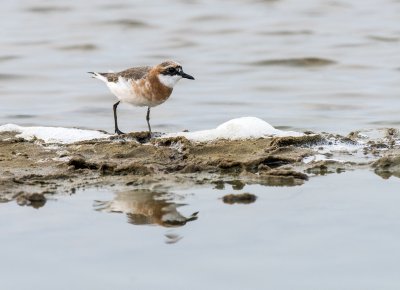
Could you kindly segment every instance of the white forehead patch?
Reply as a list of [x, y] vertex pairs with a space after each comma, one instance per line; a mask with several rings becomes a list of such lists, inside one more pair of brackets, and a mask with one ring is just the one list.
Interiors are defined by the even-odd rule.
[[168, 75], [158, 74], [158, 77], [161, 83], [166, 86], [170, 88], [173, 88], [176, 83], [182, 78], [180, 75], [172, 75], [174, 76]]

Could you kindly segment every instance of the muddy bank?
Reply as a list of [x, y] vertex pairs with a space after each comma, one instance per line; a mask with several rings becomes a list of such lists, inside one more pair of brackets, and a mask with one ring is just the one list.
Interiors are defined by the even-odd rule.
[[[0, 200], [5, 201], [32, 194], [44, 195], [58, 193], [74, 192], [78, 188], [90, 186], [114, 186], [130, 188], [146, 188], [152, 186], [180, 183], [202, 184], [211, 183], [218, 187], [229, 184], [238, 188], [254, 183], [276, 186], [290, 186], [301, 185], [313, 176], [360, 168], [371, 167], [381, 176], [400, 176], [399, 160], [400, 156], [397, 138], [398, 132], [392, 129], [385, 129], [374, 139], [359, 132], [350, 133], [349, 137], [329, 134], [307, 134], [295, 137], [277, 137], [240, 140], [217, 140], [202, 143], [190, 141], [184, 137], [156, 138], [148, 140], [146, 133], [142, 132], [96, 140], [84, 141], [68, 144], [49, 144], [37, 139], [28, 140], [17, 137], [15, 133], [9, 132], [0, 133]], [[29, 198], [20, 198], [21, 203], [29, 203]]]
[[385, 179], [387, 179], [393, 176], [400, 178], [400, 156], [399, 154], [395, 154], [391, 153], [393, 154], [388, 154], [385, 156], [379, 159], [375, 162], [372, 165], [376, 174], [380, 176]]

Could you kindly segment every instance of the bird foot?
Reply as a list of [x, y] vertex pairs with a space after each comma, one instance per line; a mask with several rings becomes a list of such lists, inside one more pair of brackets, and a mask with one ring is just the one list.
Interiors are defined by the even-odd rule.
[[116, 134], [121, 135], [126, 134], [118, 129], [116, 129], [115, 132]]

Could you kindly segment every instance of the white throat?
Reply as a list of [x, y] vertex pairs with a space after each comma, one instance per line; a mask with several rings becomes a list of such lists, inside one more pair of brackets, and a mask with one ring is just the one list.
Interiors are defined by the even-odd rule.
[[161, 83], [166, 86], [170, 88], [173, 88], [176, 83], [182, 78], [180, 75], [172, 75], [174, 76], [168, 75], [158, 74], [158, 77]]

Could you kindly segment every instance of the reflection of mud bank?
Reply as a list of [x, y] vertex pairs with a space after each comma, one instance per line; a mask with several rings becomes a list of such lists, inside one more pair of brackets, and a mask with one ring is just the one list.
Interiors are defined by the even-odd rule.
[[300, 185], [311, 176], [370, 166], [374, 163], [375, 171], [382, 176], [400, 176], [398, 163], [399, 153], [398, 131], [391, 129], [366, 132], [355, 132], [346, 137], [323, 134], [311, 134], [294, 137], [277, 137], [240, 140], [217, 140], [206, 143], [191, 142], [183, 137], [157, 138], [146, 144], [142, 144], [136, 141], [136, 137], [143, 140], [144, 133], [129, 134], [123, 137], [85, 141], [69, 144], [46, 144], [36, 139], [29, 141], [15, 137], [15, 133], [6, 132], [0, 133], [0, 199], [5, 201], [15, 198], [22, 193], [33, 192], [47, 194], [58, 192], [74, 192], [77, 188], [93, 185], [125, 187], [129, 189], [133, 186], [144, 188], [157, 183], [213, 183], [217, 186], [223, 186], [225, 182], [243, 184], [255, 183], [275, 186]]
[[247, 193], [243, 193], [239, 194], [230, 194], [223, 196], [222, 200], [223, 200], [224, 203], [229, 204], [233, 204], [237, 203], [244, 204], [249, 204], [255, 202], [257, 198], [258, 197], [253, 194]]

